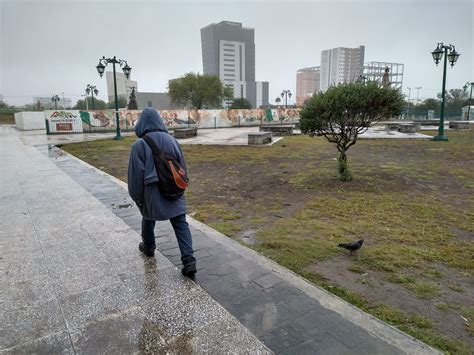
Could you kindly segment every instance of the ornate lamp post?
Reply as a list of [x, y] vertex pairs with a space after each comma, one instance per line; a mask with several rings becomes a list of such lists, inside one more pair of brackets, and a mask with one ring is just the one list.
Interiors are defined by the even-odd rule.
[[127, 62], [124, 60], [118, 59], [114, 56], [113, 58], [107, 58], [106, 59], [104, 55], [99, 61], [99, 63], [96, 67], [100, 77], [102, 77], [106, 67], [110, 63], [112, 63], [113, 67], [114, 88], [115, 100], [116, 122], [116, 135], [113, 140], [121, 140], [122, 138], [120, 128], [119, 116], [118, 105], [118, 99], [116, 77], [116, 71], [115, 67], [117, 63], [122, 69], [127, 79], [129, 79], [131, 70], [132, 68], [128, 66]]
[[60, 100], [60, 97], [57, 95], [53, 95], [51, 99], [52, 102], [54, 102], [55, 108], [56, 111], [57, 109], [57, 104]]
[[444, 115], [445, 103], [446, 79], [447, 61], [448, 59], [452, 68], [456, 62], [460, 55], [455, 49], [455, 46], [450, 44], [445, 46], [443, 43], [438, 43], [437, 47], [431, 53], [434, 61], [437, 66], [442, 59], [444, 54], [443, 76], [442, 89], [442, 97], [440, 119], [438, 134], [433, 140], [438, 141], [447, 141], [448, 139], [444, 132]]
[[472, 94], [474, 83], [474, 82], [467, 82], [463, 87], [464, 91], [466, 91], [469, 85], [470, 87], [470, 92], [468, 104], [467, 119], [469, 122], [470, 118], [470, 110], [471, 104]]
[[87, 95], [91, 94], [92, 98], [92, 107], [93, 111], [95, 109], [94, 100], [94, 93], [97, 97], [99, 91], [98, 90], [96, 87], [97, 86], [93, 86], [90, 84], [88, 84], [85, 90], [86, 94], [86, 104], [87, 102]]
[[282, 99], [285, 98], [285, 108], [287, 108], [288, 104], [288, 98], [291, 98], [292, 94], [290, 90], [283, 90], [281, 94]]

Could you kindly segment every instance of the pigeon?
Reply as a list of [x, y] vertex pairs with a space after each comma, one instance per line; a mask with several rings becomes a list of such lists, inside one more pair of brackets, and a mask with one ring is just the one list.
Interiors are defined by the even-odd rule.
[[363, 239], [356, 242], [348, 243], [344, 243], [338, 244], [338, 247], [344, 248], [351, 251], [351, 255], [355, 255], [355, 252], [361, 248], [364, 241]]

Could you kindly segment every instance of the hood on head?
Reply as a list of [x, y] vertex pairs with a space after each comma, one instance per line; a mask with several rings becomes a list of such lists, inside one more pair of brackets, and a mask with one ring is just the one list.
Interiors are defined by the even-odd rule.
[[146, 133], [157, 131], [168, 132], [166, 127], [159, 114], [155, 109], [151, 108], [145, 108], [140, 115], [139, 119], [135, 127], [135, 133], [139, 138], [143, 137]]

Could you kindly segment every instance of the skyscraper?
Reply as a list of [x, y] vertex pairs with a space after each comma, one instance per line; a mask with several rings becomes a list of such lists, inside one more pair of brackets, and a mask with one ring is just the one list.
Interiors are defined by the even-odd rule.
[[245, 98], [249, 100], [254, 108], [263, 105], [268, 105], [268, 95], [269, 87], [268, 82], [255, 82], [255, 52], [254, 29], [242, 27], [241, 23], [225, 21], [215, 24], [211, 24], [201, 29], [201, 41], [202, 47], [203, 69], [204, 74], [219, 76], [225, 85], [233, 88], [234, 92], [234, 98]]
[[296, 105], [303, 105], [305, 101], [309, 98], [315, 93], [319, 92], [320, 86], [320, 65], [315, 67], [311, 67], [299, 69], [297, 72], [296, 98]]
[[365, 46], [360, 46], [356, 48], [348, 48], [340, 47], [322, 51], [321, 54], [321, 80], [320, 87], [321, 91], [325, 91], [331, 86], [346, 82], [355, 82], [363, 72]]

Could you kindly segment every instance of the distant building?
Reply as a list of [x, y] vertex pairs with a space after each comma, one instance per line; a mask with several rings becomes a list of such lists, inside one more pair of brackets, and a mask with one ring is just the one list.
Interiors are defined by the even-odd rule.
[[[36, 107], [39, 101], [41, 108], [42, 108], [46, 110], [53, 109], [55, 108], [55, 103], [51, 100], [52, 94], [51, 97], [33, 97], [33, 102], [32, 104]], [[63, 109], [72, 108], [73, 104], [72, 103], [72, 99], [68, 98], [63, 98], [62, 96], [58, 95], [60, 99], [57, 103], [57, 108], [59, 109]]]
[[389, 72], [388, 74], [389, 78], [390, 86], [394, 88], [402, 89], [403, 81], [404, 64], [396, 63], [382, 62], [378, 62], [373, 61], [364, 63], [364, 75], [368, 81], [374, 81], [382, 83], [382, 79], [385, 71], [385, 68], [389, 68]]
[[303, 105], [305, 101], [309, 98], [315, 93], [319, 92], [320, 88], [320, 76], [321, 72], [320, 69], [320, 65], [315, 67], [311, 67], [299, 69], [297, 72], [296, 89], [296, 105]]
[[137, 92], [136, 95], [138, 110], [142, 110], [147, 107], [152, 107], [158, 110], [176, 109], [179, 108], [172, 104], [169, 95], [166, 93], [141, 92], [140, 92]]
[[[126, 78], [124, 74], [120, 72], [116, 72], [117, 90], [117, 94], [120, 98], [120, 96], [127, 98], [127, 103], [131, 92], [134, 86], [136, 93], [138, 90], [137, 81], [131, 80]], [[107, 91], [108, 101], [112, 103], [115, 99], [114, 86], [113, 71], [108, 71], [105, 73], [106, 75]]]
[[255, 82], [255, 52], [254, 29], [242, 27], [241, 23], [225, 21], [215, 24], [211, 24], [201, 29], [201, 38], [203, 65], [203, 73], [209, 75], [217, 75], [227, 87], [233, 87], [234, 98], [245, 98], [250, 101], [253, 107], [259, 107], [263, 105], [268, 105], [269, 99], [269, 82]]
[[363, 72], [365, 48], [365, 46], [360, 46], [356, 48], [348, 48], [340, 47], [322, 51], [321, 56], [320, 90], [323, 91], [327, 90], [330, 86], [340, 84], [338, 83], [355, 82]]

